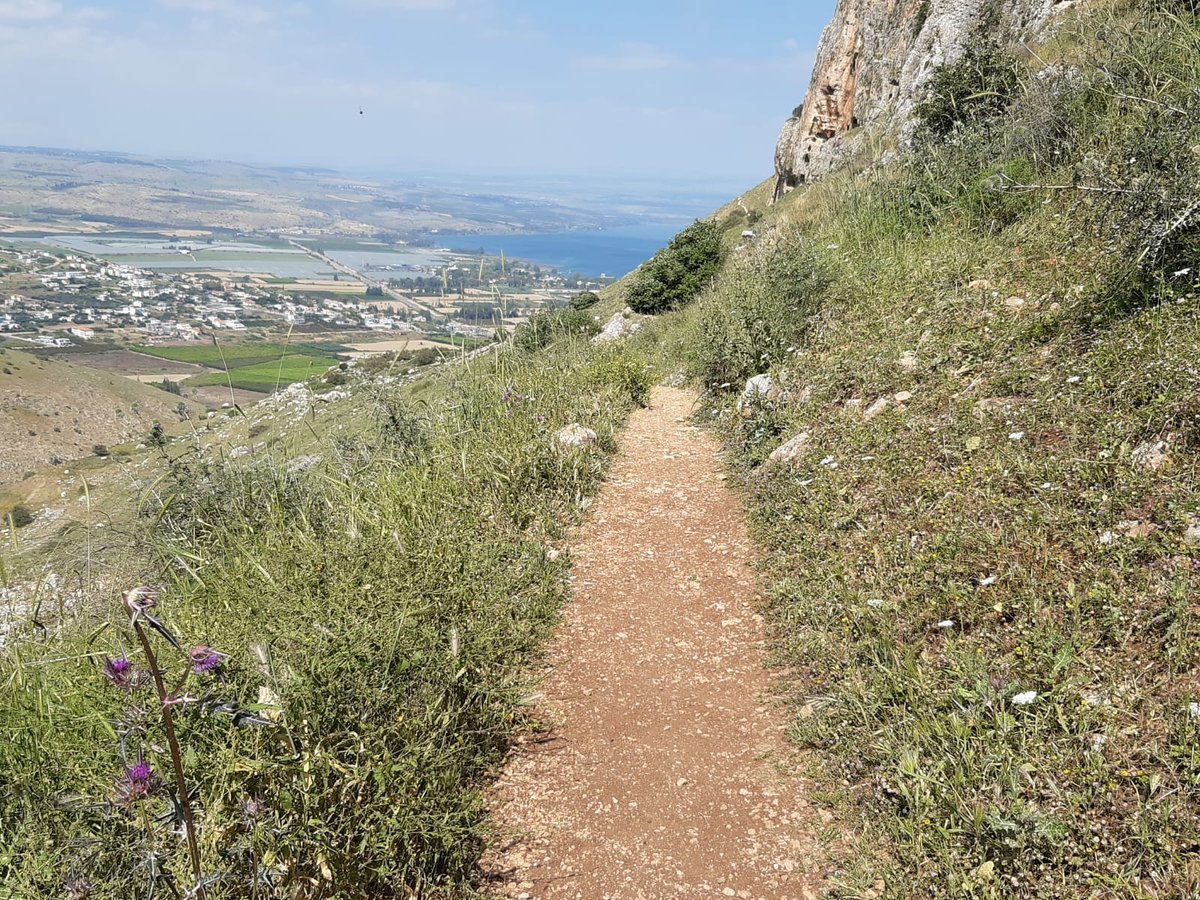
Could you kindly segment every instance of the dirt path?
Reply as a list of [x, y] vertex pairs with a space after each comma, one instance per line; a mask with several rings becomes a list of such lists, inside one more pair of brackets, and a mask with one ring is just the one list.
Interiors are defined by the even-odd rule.
[[634, 413], [622, 438], [622, 449], [593, 513], [574, 544], [575, 594], [552, 652], [541, 713], [558, 726], [549, 738], [526, 743], [513, 754], [492, 797], [495, 824], [507, 838], [484, 862], [497, 896], [540, 898], [645, 898], [678, 897], [805, 898], [814, 896], [820, 875], [814, 852], [815, 811], [804, 802], [802, 781], [787, 773], [782, 711], [765, 698], [772, 681], [762, 667], [764, 646], [749, 563], [751, 552], [739, 504], [720, 476], [717, 444], [688, 421], [695, 395], [681, 390], [658, 388], [650, 409]]

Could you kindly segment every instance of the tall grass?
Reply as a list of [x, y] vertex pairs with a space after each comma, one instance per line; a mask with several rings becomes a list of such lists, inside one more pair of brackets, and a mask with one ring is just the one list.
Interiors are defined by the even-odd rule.
[[[370, 430], [328, 441], [318, 463], [298, 469], [282, 458], [243, 464], [180, 457], [148, 513], [149, 580], [164, 587], [160, 606], [186, 644], [205, 644], [227, 653], [220, 703], [200, 697], [176, 710], [209, 897], [368, 897], [457, 895], [470, 890], [485, 835], [480, 790], [519, 721], [528, 689], [527, 672], [564, 598], [566, 562], [547, 551], [581, 512], [604, 471], [616, 428], [645, 390], [645, 369], [617, 350], [594, 350], [583, 340], [567, 338], [538, 354], [502, 353], [451, 368], [410, 388], [385, 381], [357, 392], [369, 409]], [[0, 874], [16, 896], [61, 896], [67, 881], [97, 897], [171, 896], [192, 879], [166, 791], [147, 802], [146, 817], [113, 805], [114, 780], [123, 769], [116, 738], [121, 708], [101, 680], [99, 660], [137, 649], [113, 597], [95, 597], [58, 640], [20, 642], [6, 654], [0, 690]], [[552, 435], [573, 420], [598, 432], [597, 447], [564, 451]], [[140, 748], [158, 765], [165, 750], [150, 743]]]

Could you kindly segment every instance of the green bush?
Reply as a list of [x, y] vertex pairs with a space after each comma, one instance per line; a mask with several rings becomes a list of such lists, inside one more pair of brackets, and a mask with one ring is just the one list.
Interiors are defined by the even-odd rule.
[[34, 521], [34, 515], [28, 508], [22, 505], [17, 505], [10, 510], [7, 517], [15, 528], [22, 528], [27, 526]]
[[998, 116], [1012, 101], [1020, 82], [1020, 69], [1015, 59], [993, 39], [979, 39], [971, 44], [962, 58], [939, 68], [933, 75], [927, 87], [925, 99], [914, 109], [918, 140], [939, 140], [959, 128], [976, 124]]
[[573, 296], [569, 302], [570, 308], [578, 310], [585, 310], [590, 308], [600, 301], [600, 296], [594, 292], [588, 291], [584, 291]]
[[535, 351], [545, 347], [558, 338], [570, 335], [581, 336], [587, 338], [599, 333], [600, 327], [591, 315], [581, 310], [569, 307], [561, 310], [535, 313], [529, 320], [518, 327], [513, 338], [514, 346], [525, 351]]
[[767, 251], [729, 267], [719, 278], [713, 290], [704, 295], [697, 309], [692, 358], [692, 371], [710, 388], [737, 387], [748, 378], [786, 359], [801, 343], [814, 313], [820, 308], [831, 275], [810, 247], [795, 236]]
[[634, 311], [645, 314], [659, 313], [676, 308], [694, 299], [705, 286], [709, 285], [719, 269], [721, 260], [720, 229], [716, 223], [707, 220], [696, 222], [678, 234], [667, 247], [660, 251], [632, 276], [627, 296], [629, 305]]

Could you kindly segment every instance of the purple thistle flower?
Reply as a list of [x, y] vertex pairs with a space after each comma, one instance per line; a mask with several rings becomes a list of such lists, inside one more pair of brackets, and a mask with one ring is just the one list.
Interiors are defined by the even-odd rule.
[[157, 785], [158, 780], [148, 762], [140, 758], [134, 766], [127, 769], [124, 775], [118, 779], [116, 786], [116, 799], [119, 804], [127, 807], [152, 795]]
[[67, 881], [64, 886], [68, 900], [84, 900], [91, 895], [93, 889], [91, 884], [86, 878], [80, 877], [76, 877]]
[[142, 674], [134, 668], [132, 662], [124, 656], [106, 660], [103, 670], [104, 677], [108, 679], [111, 683], [122, 690], [131, 691], [140, 685], [143, 681]]
[[201, 645], [189, 650], [188, 657], [193, 669], [196, 674], [204, 674], [214, 671], [222, 664], [222, 658], [227, 655], [219, 652], [207, 646]]

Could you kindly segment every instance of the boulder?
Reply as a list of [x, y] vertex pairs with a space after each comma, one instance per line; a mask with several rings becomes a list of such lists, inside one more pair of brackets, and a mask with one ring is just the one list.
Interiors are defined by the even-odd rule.
[[593, 343], [600, 344], [612, 342], [628, 337], [638, 332], [641, 328], [641, 323], [630, 320], [622, 313], [618, 312], [613, 315], [604, 326], [600, 333], [593, 337]]
[[765, 465], [769, 467], [771, 466], [791, 464], [799, 457], [811, 440], [812, 436], [809, 431], [802, 431], [774, 450], [767, 458]]
[[777, 391], [775, 382], [769, 373], [754, 376], [747, 381], [737, 405], [738, 411], [745, 411], [752, 403], [775, 398]]

